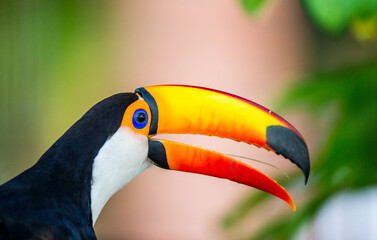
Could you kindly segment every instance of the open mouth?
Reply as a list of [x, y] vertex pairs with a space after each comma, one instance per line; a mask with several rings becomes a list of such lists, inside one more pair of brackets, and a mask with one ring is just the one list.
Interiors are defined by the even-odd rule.
[[246, 99], [220, 91], [197, 87], [173, 85], [163, 85], [136, 89], [136, 91], [149, 105], [152, 117], [149, 135], [149, 148], [148, 157], [158, 166], [162, 168], [207, 175], [226, 179], [251, 186], [276, 196], [285, 201], [295, 210], [295, 205], [292, 199], [282, 186], [262, 172], [239, 160], [232, 156], [205, 149], [167, 140], [156, 139], [158, 134], [197, 134], [225, 138], [258, 146], [282, 155], [300, 168], [304, 172], [306, 182], [310, 171], [309, 155], [305, 141], [299, 132], [290, 124], [278, 115], [259, 105]]

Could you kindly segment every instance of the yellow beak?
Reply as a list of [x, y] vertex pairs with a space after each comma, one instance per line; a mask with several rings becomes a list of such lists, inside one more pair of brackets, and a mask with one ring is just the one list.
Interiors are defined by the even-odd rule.
[[[287, 158], [298, 166], [304, 173], [307, 182], [310, 170], [309, 156], [306, 144], [302, 136], [294, 127], [281, 117], [265, 108], [249, 100], [227, 93], [199, 87], [174, 85], [166, 85], [162, 86], [154, 86], [136, 89], [136, 93], [145, 99], [149, 105], [152, 117], [149, 135], [162, 134], [198, 134], [226, 138], [255, 145], [270, 150]], [[246, 184], [270, 193], [286, 201], [294, 209], [293, 201], [287, 192], [273, 180], [259, 171], [239, 161], [219, 153], [183, 144], [166, 141], [150, 140], [149, 158], [161, 167], [169, 169], [192, 172], [219, 177]]]

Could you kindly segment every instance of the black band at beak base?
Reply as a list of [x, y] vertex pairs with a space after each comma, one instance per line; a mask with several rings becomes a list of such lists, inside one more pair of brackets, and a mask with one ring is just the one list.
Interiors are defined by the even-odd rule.
[[151, 123], [149, 133], [149, 135], [153, 135], [157, 133], [159, 116], [158, 111], [157, 103], [156, 102], [152, 95], [144, 88], [139, 88], [135, 90], [135, 94], [136, 93], [140, 94], [143, 99], [147, 102], [150, 108], [151, 112]]

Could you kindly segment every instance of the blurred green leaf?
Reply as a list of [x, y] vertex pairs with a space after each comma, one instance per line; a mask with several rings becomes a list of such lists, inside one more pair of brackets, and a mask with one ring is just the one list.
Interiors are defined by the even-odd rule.
[[[301, 0], [308, 14], [317, 26], [328, 33], [334, 35], [338, 35], [349, 30], [354, 22], [368, 23], [377, 15], [377, 1], [373, 0], [334, 0], [330, 1], [324, 0]], [[358, 32], [354, 32], [359, 35], [361, 34], [371, 36], [375, 30], [375, 25], [369, 23], [369, 27], [363, 27], [363, 33]]]
[[376, 38], [377, 36], [377, 14], [375, 14], [375, 15], [369, 18], [364, 19], [362, 18], [356, 19], [352, 22], [351, 27], [353, 34], [359, 41], [363, 42], [367, 42], [372, 40]]
[[[338, 36], [346, 32], [350, 32], [355, 38], [361, 42], [367, 42], [371, 41], [377, 37], [377, 1], [373, 0], [334, 0], [330, 1], [324, 0], [301, 0], [302, 5], [315, 25], [325, 32], [334, 36]], [[251, 15], [256, 15], [262, 8], [268, 0], [241, 0], [241, 3], [244, 9]]]
[[241, 0], [242, 5], [244, 8], [248, 13], [253, 15], [257, 13], [263, 6], [267, 1], [268, 0]]

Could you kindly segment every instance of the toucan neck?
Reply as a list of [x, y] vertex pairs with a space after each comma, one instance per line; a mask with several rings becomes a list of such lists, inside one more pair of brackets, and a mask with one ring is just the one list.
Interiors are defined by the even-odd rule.
[[99, 150], [106, 140], [106, 137], [101, 141], [96, 140], [90, 141], [90, 133], [80, 134], [79, 126], [74, 125], [56, 142], [50, 148], [30, 170], [30, 172], [39, 172], [33, 175], [38, 177], [33, 185], [41, 190], [45, 197], [60, 199], [58, 202], [63, 204], [67, 202], [76, 209], [80, 209], [91, 222], [91, 200], [90, 196], [92, 180], [92, 168], [94, 160]]
[[41, 174], [44, 175], [45, 182], [41, 181], [40, 185], [45, 184], [42, 188], [46, 188], [48, 192], [80, 206], [90, 220], [92, 218], [91, 209], [91, 189], [93, 181], [92, 177], [94, 160], [105, 143], [119, 129], [123, 116], [125, 110], [129, 104], [138, 99], [135, 94], [121, 93], [112, 96], [100, 102], [94, 106], [79, 120], [61, 136], [30, 170], [39, 172], [37, 181], [41, 180]]
[[91, 205], [93, 224], [95, 223], [99, 215], [109, 198], [148, 167], [149, 163], [147, 159], [148, 149], [148, 138], [142, 135], [137, 134], [130, 129], [125, 127], [122, 127], [110, 138], [105, 143], [94, 160], [93, 166], [91, 196]]
[[46, 218], [57, 215], [64, 217], [73, 221], [79, 221], [83, 224], [92, 224], [91, 205], [91, 200], [90, 196], [92, 173], [92, 167], [93, 159], [91, 155], [95, 155], [94, 151], [90, 151], [78, 152], [75, 148], [71, 148], [68, 144], [63, 141], [58, 140], [40, 159], [35, 165], [2, 186], [5, 191], [12, 195], [20, 201], [27, 201], [28, 205], [31, 209], [42, 207], [49, 210], [40, 213]]

